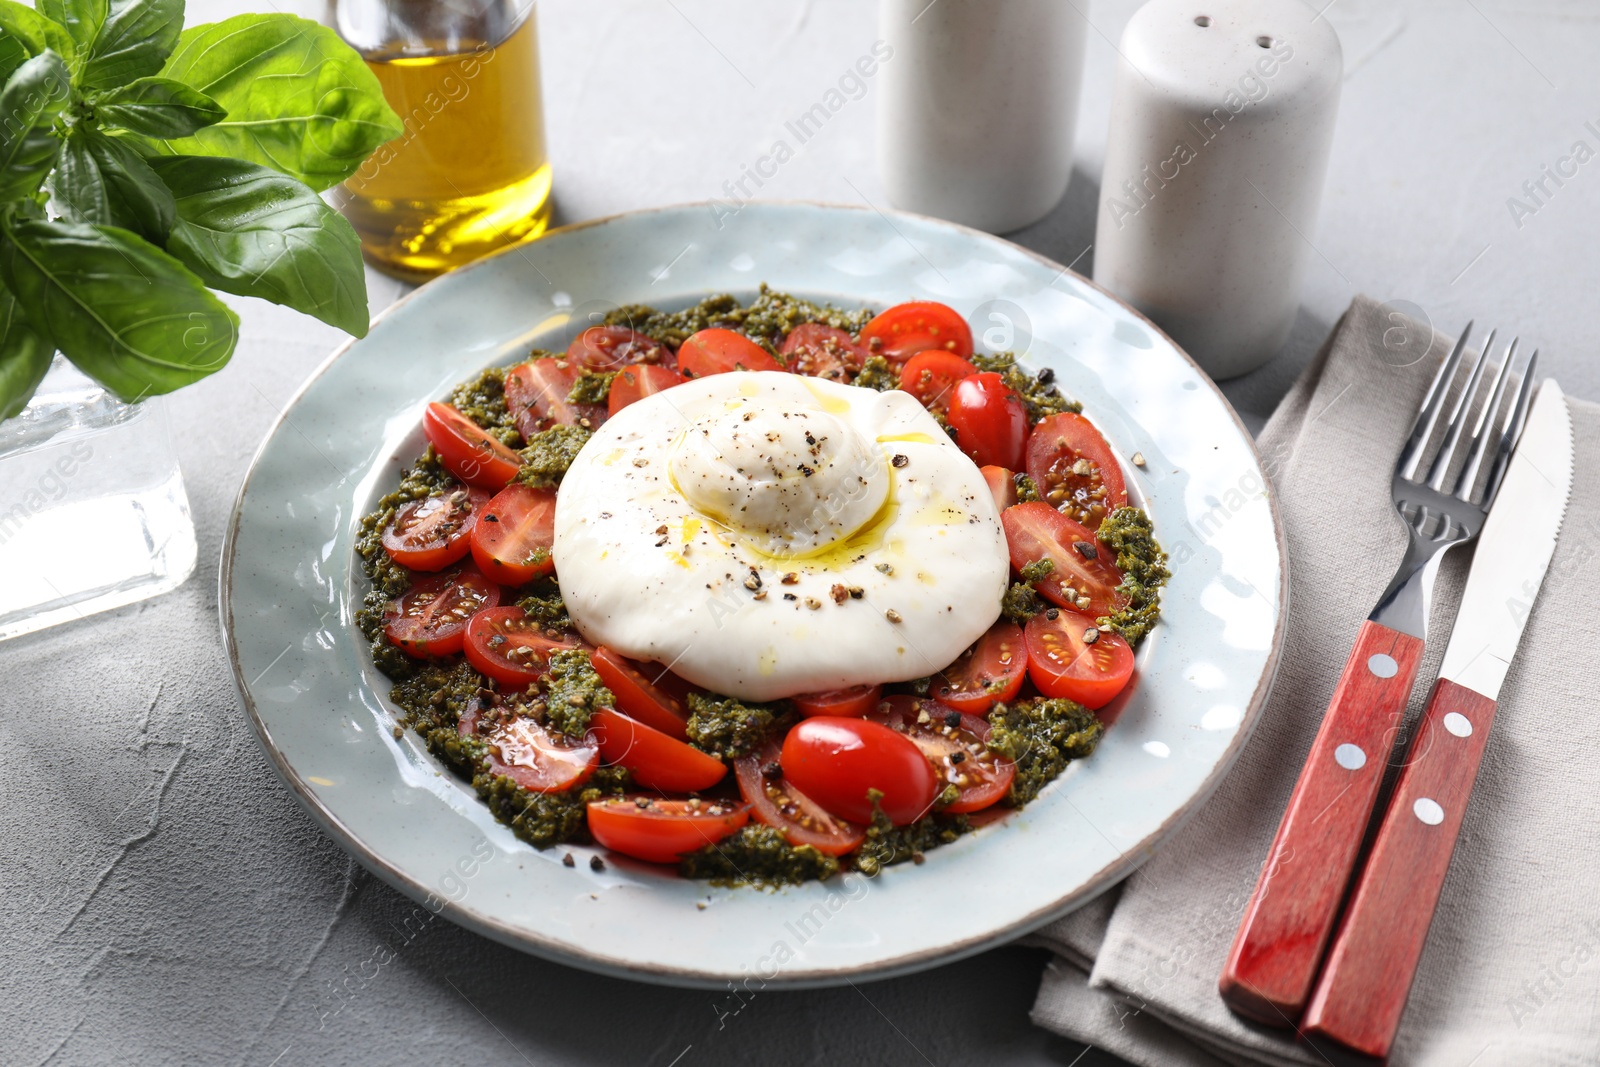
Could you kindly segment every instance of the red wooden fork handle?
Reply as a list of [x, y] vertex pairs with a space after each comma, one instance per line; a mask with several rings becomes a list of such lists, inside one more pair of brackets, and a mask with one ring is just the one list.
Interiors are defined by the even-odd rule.
[[1384, 770], [1402, 721], [1423, 649], [1423, 641], [1368, 620], [1363, 623], [1270, 850], [1219, 981], [1220, 994], [1233, 1011], [1271, 1026], [1294, 1027], [1300, 1019], [1368, 826]]
[[1436, 684], [1415, 741], [1312, 998], [1301, 1028], [1305, 1034], [1331, 1039], [1372, 1057], [1386, 1058], [1396, 1032], [1438, 900], [1496, 709], [1494, 701], [1443, 677]]

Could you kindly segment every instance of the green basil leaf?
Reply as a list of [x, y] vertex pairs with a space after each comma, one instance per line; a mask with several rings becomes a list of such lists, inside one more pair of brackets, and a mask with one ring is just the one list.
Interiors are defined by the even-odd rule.
[[98, 96], [91, 101], [96, 119], [102, 124], [116, 126], [144, 135], [161, 139], [187, 136], [220, 120], [226, 115], [226, 110], [205, 94], [181, 82], [161, 77], [146, 77]]
[[18, 67], [32, 55], [22, 40], [0, 31], [0, 84], [4, 83]]
[[108, 0], [37, 0], [35, 5], [37, 12], [66, 30], [81, 53], [96, 39], [108, 15]]
[[9, 419], [21, 413], [49, 369], [55, 348], [36, 332], [21, 315], [19, 306], [9, 290], [0, 288], [0, 420]]
[[30, 323], [83, 371], [129, 402], [184, 387], [220, 369], [229, 360], [237, 339], [238, 317], [177, 260], [130, 232], [112, 227], [16, 218], [5, 221], [6, 242], [0, 244], [0, 277], [26, 310]]
[[202, 91], [226, 109], [228, 117], [189, 138], [168, 142], [164, 150], [176, 154], [238, 157], [277, 170], [322, 191], [350, 176], [375, 148], [404, 132], [402, 122], [384, 100], [378, 81], [361, 58], [330, 29], [286, 14], [249, 14], [185, 30], [163, 74]]
[[301, 311], [357, 336], [365, 336], [370, 323], [365, 278], [358, 238], [350, 224], [305, 184], [253, 163], [229, 158], [177, 156], [151, 159], [151, 165], [176, 198], [178, 219], [167, 242], [167, 249], [210, 286], [234, 294], [258, 297]]
[[52, 192], [64, 218], [72, 222], [115, 226], [133, 231], [156, 244], [163, 244], [177, 217], [173, 195], [142, 156], [126, 143], [81, 125], [72, 131], [51, 180]]
[[60, 152], [62, 143], [53, 131], [53, 123], [68, 101], [70, 92], [67, 68], [59, 54], [47, 50], [20, 65], [0, 91], [0, 159], [0, 201], [29, 197], [37, 192]]
[[[87, 47], [79, 83], [85, 90], [110, 89], [159, 72], [178, 42], [184, 18], [184, 0], [109, 0], [107, 16], [92, 44]], [[65, 0], [70, 3], [89, 0]]]
[[0, 0], [0, 31], [20, 42], [31, 56], [37, 56], [49, 50], [68, 60], [74, 59], [77, 50], [75, 43], [66, 28], [45, 17], [33, 9], [12, 0]]

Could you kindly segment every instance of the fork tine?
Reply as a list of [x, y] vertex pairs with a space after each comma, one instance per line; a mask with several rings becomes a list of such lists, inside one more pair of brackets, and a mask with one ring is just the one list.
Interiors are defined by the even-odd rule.
[[1427, 484], [1433, 490], [1442, 492], [1444, 481], [1460, 439], [1483, 373], [1489, 363], [1494, 333], [1491, 332], [1451, 413], [1444, 440], [1429, 469]]
[[1470, 320], [1463, 329], [1450, 353], [1441, 365], [1426, 394], [1409, 439], [1397, 464], [1401, 477], [1409, 481], [1415, 480], [1423, 449], [1432, 434], [1448, 393], [1449, 382], [1453, 380], [1464, 352], [1465, 346], [1474, 324]]
[[1486, 485], [1482, 507], [1486, 510], [1493, 505], [1512, 453], [1524, 427], [1531, 404], [1531, 399], [1536, 377], [1538, 352], [1536, 349], [1530, 356], [1522, 375], [1515, 401], [1507, 414]]
[[1519, 338], [1513, 338], [1503, 356], [1491, 387], [1489, 398], [1482, 407], [1472, 433], [1470, 444], [1471, 448], [1468, 461], [1464, 466], [1454, 491], [1456, 498], [1469, 503], [1473, 501], [1472, 493], [1486, 453], [1489, 440], [1493, 435], [1495, 423], [1515, 356]]

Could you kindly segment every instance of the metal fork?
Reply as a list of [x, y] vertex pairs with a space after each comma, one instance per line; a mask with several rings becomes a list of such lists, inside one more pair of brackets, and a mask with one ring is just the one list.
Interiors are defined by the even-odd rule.
[[[1477, 536], [1492, 505], [1531, 402], [1537, 351], [1525, 362], [1516, 395], [1503, 421], [1497, 419], [1516, 360], [1517, 340], [1509, 343], [1495, 370], [1487, 397], [1477, 406], [1486, 372], [1493, 361], [1494, 331], [1461, 386], [1470, 322], [1433, 379], [1394, 470], [1390, 489], [1394, 505], [1410, 536], [1404, 558], [1379, 602], [1360, 629], [1263, 868], [1218, 984], [1223, 998], [1235, 1011], [1271, 1026], [1292, 1027], [1301, 1017], [1373, 810], [1384, 767], [1392, 753], [1421, 658], [1434, 579], [1446, 551]], [[1447, 405], [1450, 411], [1438, 448], [1428, 455]]]

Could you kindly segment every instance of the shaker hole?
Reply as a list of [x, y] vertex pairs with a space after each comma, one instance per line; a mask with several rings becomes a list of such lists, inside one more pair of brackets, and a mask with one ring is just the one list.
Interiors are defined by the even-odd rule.
[[1256, 37], [1256, 42], [1259, 47], [1265, 49], [1271, 48], [1273, 44], [1273, 39], [1269, 36], [1264, 35]]
[[1211, 26], [1211, 20], [1209, 16], [1201, 15], [1194, 18], [1195, 24], [1203, 28]]

